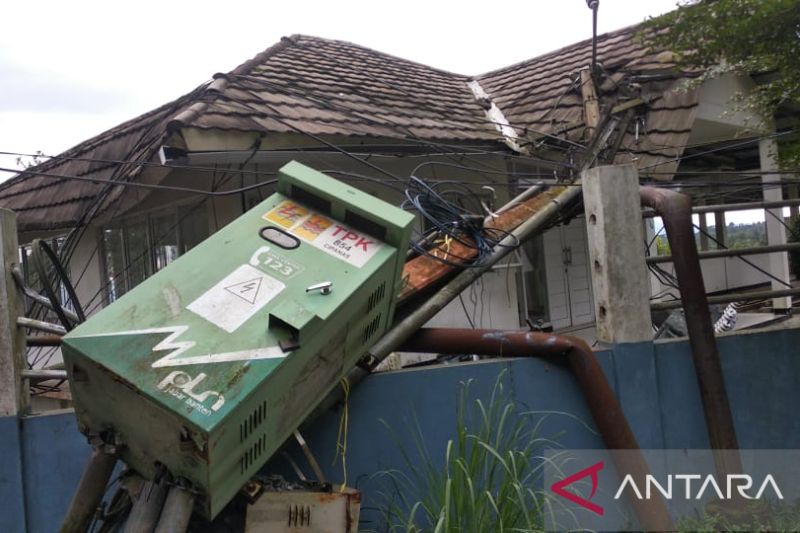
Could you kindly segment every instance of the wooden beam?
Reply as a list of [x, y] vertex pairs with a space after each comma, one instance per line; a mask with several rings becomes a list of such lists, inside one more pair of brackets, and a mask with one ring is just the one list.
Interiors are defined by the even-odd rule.
[[588, 138], [592, 138], [600, 122], [601, 115], [600, 114], [599, 103], [594, 83], [590, 69], [587, 68], [580, 71], [581, 91], [584, 109], [584, 119], [586, 126], [586, 130]]

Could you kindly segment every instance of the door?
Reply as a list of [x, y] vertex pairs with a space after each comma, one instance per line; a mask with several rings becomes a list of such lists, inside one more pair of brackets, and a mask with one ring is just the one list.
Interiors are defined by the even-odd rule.
[[544, 234], [544, 251], [550, 321], [555, 329], [559, 329], [591, 323], [594, 319], [594, 309], [590, 276], [585, 220], [581, 217], [572, 220], [570, 224], [555, 227]]

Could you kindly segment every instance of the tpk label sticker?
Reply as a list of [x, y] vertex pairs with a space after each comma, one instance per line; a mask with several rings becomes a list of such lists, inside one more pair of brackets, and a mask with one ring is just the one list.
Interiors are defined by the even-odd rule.
[[312, 245], [357, 267], [361, 267], [378, 252], [384, 244], [372, 237], [339, 224], [333, 224], [312, 241]]

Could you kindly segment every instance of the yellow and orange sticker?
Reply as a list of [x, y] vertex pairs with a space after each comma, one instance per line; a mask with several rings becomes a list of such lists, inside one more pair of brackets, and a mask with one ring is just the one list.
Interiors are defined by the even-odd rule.
[[323, 216], [314, 213], [292, 232], [297, 236], [306, 240], [310, 241], [314, 240], [327, 229], [333, 225], [333, 221]]
[[292, 227], [309, 214], [309, 210], [289, 200], [285, 200], [279, 204], [269, 212], [261, 217], [265, 219], [276, 223], [287, 229]]

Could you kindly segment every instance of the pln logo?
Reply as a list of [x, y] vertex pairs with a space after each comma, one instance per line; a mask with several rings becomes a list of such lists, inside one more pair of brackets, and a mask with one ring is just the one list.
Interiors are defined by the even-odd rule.
[[157, 386], [158, 389], [167, 392], [179, 399], [184, 400], [190, 405], [198, 409], [205, 414], [211, 414], [205, 406], [206, 401], [212, 398], [216, 398], [214, 402], [210, 407], [210, 411], [216, 412], [224, 405], [225, 401], [223, 396], [218, 392], [211, 390], [200, 392], [195, 390], [207, 376], [205, 373], [201, 373], [194, 377], [183, 371], [173, 371], [164, 378]]

